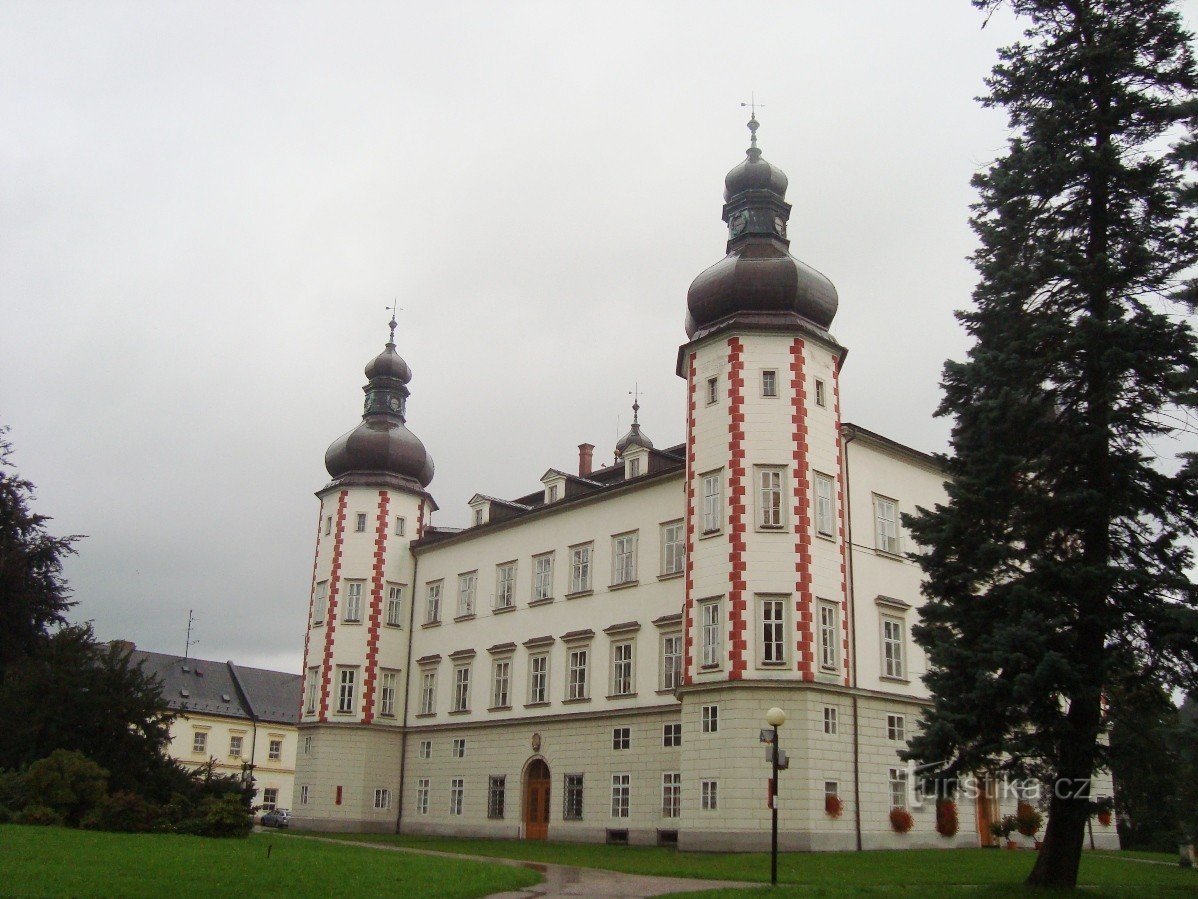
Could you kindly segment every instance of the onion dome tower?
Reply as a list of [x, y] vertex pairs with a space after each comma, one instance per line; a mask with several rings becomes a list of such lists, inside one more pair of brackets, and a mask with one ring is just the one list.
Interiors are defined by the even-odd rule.
[[629, 430], [624, 436], [620, 438], [615, 447], [615, 457], [620, 458], [630, 449], [636, 448], [653, 449], [654, 445], [650, 438], [642, 432], [639, 423], [639, 400], [634, 399], [633, 408], [633, 421]]

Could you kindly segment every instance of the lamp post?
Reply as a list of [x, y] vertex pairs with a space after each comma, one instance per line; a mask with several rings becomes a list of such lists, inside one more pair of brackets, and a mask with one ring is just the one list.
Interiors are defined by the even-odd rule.
[[778, 827], [778, 808], [777, 804], [779, 761], [779, 742], [778, 729], [785, 722], [786, 718], [784, 711], [777, 707], [771, 707], [766, 714], [766, 721], [773, 730], [772, 738], [772, 774], [770, 802], [772, 822], [771, 845], [771, 885], [776, 887], [777, 881]]

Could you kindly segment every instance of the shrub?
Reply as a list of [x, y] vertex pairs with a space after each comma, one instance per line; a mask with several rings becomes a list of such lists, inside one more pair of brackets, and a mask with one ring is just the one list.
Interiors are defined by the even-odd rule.
[[13, 813], [7, 806], [0, 805], [0, 824], [6, 824], [11, 822], [13, 817]]
[[54, 809], [69, 825], [74, 825], [106, 795], [108, 772], [80, 752], [58, 749], [47, 757], [34, 762], [24, 771], [22, 779], [29, 804]]
[[27, 803], [27, 792], [22, 772], [3, 770], [0, 774], [0, 805], [14, 811], [23, 808]]
[[956, 835], [959, 827], [957, 805], [952, 799], [943, 798], [936, 801], [936, 829], [942, 836], [950, 838]]
[[833, 818], [839, 818], [843, 810], [843, 805], [841, 800], [838, 795], [834, 795], [825, 796], [825, 811], [827, 815]]
[[892, 828], [898, 833], [903, 834], [911, 830], [914, 824], [914, 818], [909, 811], [903, 808], [896, 807], [891, 809], [889, 817]]
[[55, 810], [42, 805], [33, 804], [28, 806], [16, 814], [13, 818], [13, 822], [17, 824], [40, 826], [60, 826], [64, 824], [64, 817]]
[[87, 829], [134, 833], [150, 832], [159, 829], [161, 814], [160, 810], [147, 802], [143, 797], [129, 791], [118, 791], [102, 800], [81, 819], [80, 826]]
[[1020, 834], [1026, 837], [1033, 837], [1039, 830], [1043, 822], [1042, 814], [1029, 804], [1021, 802], [1018, 806], [1016, 815], [1017, 829]]
[[242, 797], [232, 794], [219, 797], [206, 797], [201, 803], [199, 807], [201, 827], [200, 834], [205, 836], [220, 837], [247, 837], [252, 828], [252, 821]]

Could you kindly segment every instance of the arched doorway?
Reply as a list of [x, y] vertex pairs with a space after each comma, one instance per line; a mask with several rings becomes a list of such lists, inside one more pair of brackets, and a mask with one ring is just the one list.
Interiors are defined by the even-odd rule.
[[547, 839], [550, 810], [550, 771], [544, 760], [536, 757], [526, 768], [524, 777], [523, 798], [523, 811], [524, 833], [526, 839]]

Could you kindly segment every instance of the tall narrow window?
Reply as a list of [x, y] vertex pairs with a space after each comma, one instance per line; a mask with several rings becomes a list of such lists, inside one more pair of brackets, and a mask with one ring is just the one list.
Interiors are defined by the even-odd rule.
[[360, 622], [362, 618], [362, 597], [364, 581], [347, 581], [346, 586], [346, 591], [343, 615], [343, 621], [350, 623]]
[[637, 577], [636, 562], [637, 534], [634, 532], [613, 537], [613, 571], [612, 584], [617, 585], [635, 582]]
[[815, 402], [818, 407], [826, 407], [826, 389], [824, 381], [817, 379], [814, 384]]
[[548, 669], [549, 659], [547, 654], [540, 654], [529, 657], [529, 704], [536, 704], [548, 702]]
[[626, 475], [628, 479], [639, 477], [641, 473], [641, 460], [639, 457], [635, 457], [628, 460], [628, 465]]
[[451, 757], [457, 759], [465, 758], [466, 754], [466, 738], [454, 738], [451, 743]]
[[718, 810], [718, 781], [714, 780], [701, 780], [701, 809], [704, 811], [714, 811]]
[[783, 471], [779, 468], [759, 468], [757, 472], [758, 478], [758, 520], [760, 528], [771, 529], [780, 529], [783, 525]]
[[451, 816], [461, 816], [463, 812], [464, 796], [464, 779], [460, 778], [451, 779], [450, 806], [449, 812]]
[[889, 768], [889, 787], [891, 808], [906, 808], [908, 803], [908, 772], [901, 768]]
[[510, 671], [511, 665], [510, 660], [495, 660], [493, 667], [492, 692], [492, 708], [507, 708], [510, 704]]
[[903, 624], [900, 619], [885, 617], [882, 619], [883, 631], [883, 648], [884, 674], [888, 677], [901, 679], [905, 677], [904, 654]]
[[427, 759], [431, 758], [431, 752], [432, 740], [423, 740], [419, 742], [418, 755], [420, 759]]
[[682, 636], [677, 634], [663, 636], [662, 641], [662, 663], [661, 682], [663, 690], [672, 690], [682, 685]]
[[300, 805], [307, 805], [309, 801], [309, 785], [302, 785], [300, 789], [300, 795], [299, 799]]
[[547, 503], [557, 502], [559, 490], [558, 485], [554, 484], [547, 487]]
[[495, 609], [505, 609], [514, 607], [516, 568], [516, 562], [510, 562], [497, 567], [497, 575]]
[[427, 584], [425, 624], [439, 623], [441, 616], [441, 602], [442, 586], [443, 582], [438, 581]]
[[816, 532], [822, 536], [833, 537], [835, 533], [835, 522], [833, 484], [833, 479], [826, 475], [815, 472], [814, 477], [815, 509], [815, 518]]
[[761, 663], [768, 665], [777, 665], [786, 663], [786, 645], [784, 621], [786, 601], [781, 598], [759, 599], [761, 644]]
[[821, 600], [818, 607], [819, 625], [820, 666], [823, 671], [834, 672], [838, 669], [839, 661], [839, 633], [837, 607], [834, 603]]
[[367, 513], [357, 513], [356, 517], [355, 532], [365, 532], [367, 525]]
[[708, 405], [715, 404], [718, 399], [718, 377], [713, 376], [707, 379], [707, 391], [706, 393]]
[[777, 371], [768, 369], [762, 371], [762, 380], [761, 384], [763, 397], [777, 397]]
[[628, 818], [630, 814], [630, 774], [613, 774], [612, 779], [612, 818]]
[[506, 776], [490, 776], [488, 783], [488, 819], [504, 819], [505, 803], [505, 792]]
[[430, 778], [421, 778], [418, 780], [416, 800], [416, 813], [424, 815], [428, 814], [429, 806]]
[[473, 520], [475, 526], [481, 526], [484, 522], [484, 511], [482, 507], [474, 509]]
[[330, 515], [326, 517], [325, 524], [325, 529], [324, 531], [325, 535], [330, 535], [332, 530], [333, 518], [334, 516]]
[[436, 671], [426, 671], [422, 674], [421, 689], [421, 695], [420, 714], [425, 715], [431, 715], [435, 713], [436, 703]]
[[380, 715], [387, 717], [394, 717], [396, 713], [397, 681], [397, 671], [384, 671], [380, 679]]
[[568, 698], [573, 700], [584, 699], [588, 697], [588, 680], [587, 676], [588, 650], [584, 648], [570, 650], [568, 657]]
[[553, 567], [554, 557], [551, 553], [536, 557], [534, 561], [534, 572], [533, 601], [539, 601], [551, 599], [553, 595]]
[[897, 504], [894, 500], [875, 495], [874, 502], [876, 521], [876, 548], [880, 551], [891, 554], [899, 554], [898, 522]]
[[402, 627], [403, 591], [403, 585], [390, 583], [387, 586], [387, 598], [386, 625], [392, 627]]
[[702, 476], [703, 494], [703, 534], [710, 534], [717, 533], [721, 529], [723, 520], [721, 504], [721, 475], [719, 471]]
[[473, 615], [475, 611], [475, 599], [477, 584], [477, 571], [459, 575], [459, 588], [457, 616], [462, 617]]
[[719, 603], [713, 600], [700, 604], [701, 636], [701, 656], [700, 663], [702, 667], [718, 667], [721, 662], [721, 644]]
[[680, 814], [681, 782], [680, 772], [667, 772], [662, 774], [662, 818], [678, 818]]
[[193, 731], [193, 745], [192, 752], [201, 754], [207, 752], [207, 731]]
[[611, 648], [612, 658], [612, 695], [628, 695], [633, 693], [634, 686], [633, 675], [633, 643], [628, 641], [613, 643]]
[[901, 742], [905, 741], [905, 717], [902, 715], [887, 715], [887, 728], [888, 740]]
[[395, 536], [406, 536], [406, 522], [404, 517], [396, 517], [395, 532]]
[[456, 712], [469, 711], [470, 683], [470, 667], [466, 665], [454, 667], [454, 685], [452, 710]]
[[682, 521], [676, 521], [661, 525], [662, 560], [661, 571], [663, 576], [683, 573], [685, 563], [685, 540], [684, 525]]
[[356, 683], [357, 669], [350, 667], [341, 667], [337, 668], [338, 676], [338, 698], [337, 713], [352, 714], [356, 709]]
[[571, 593], [579, 593], [591, 590], [592, 544], [571, 547]]
[[681, 746], [681, 723], [668, 723], [663, 725], [663, 747], [677, 747]]
[[825, 706], [823, 710], [823, 730], [826, 735], [838, 735], [838, 711], [836, 707], [830, 706]]
[[313, 625], [319, 625], [324, 623], [327, 614], [328, 596], [328, 581], [322, 581], [316, 584], [313, 605]]
[[566, 774], [564, 777], [563, 820], [583, 820], [583, 794], [584, 774]]
[[718, 705], [703, 705], [701, 708], [701, 731], [704, 733], [714, 733], [718, 732]]
[[320, 677], [320, 671], [319, 667], [309, 667], [307, 672], [305, 708], [307, 714], [315, 714], [316, 710], [316, 700]]

